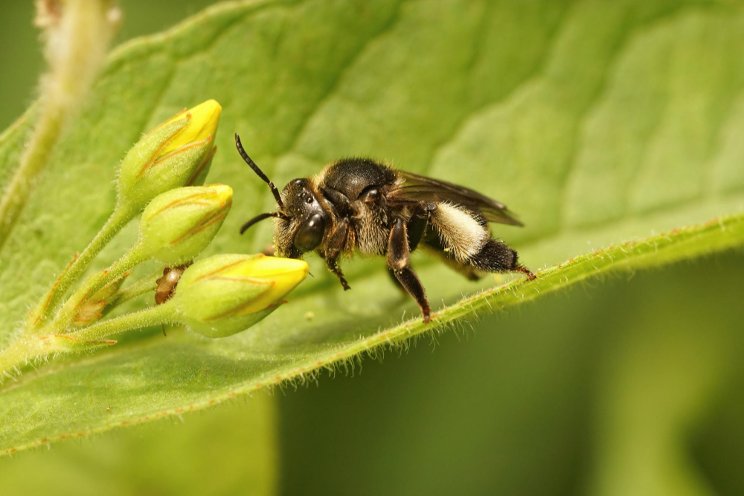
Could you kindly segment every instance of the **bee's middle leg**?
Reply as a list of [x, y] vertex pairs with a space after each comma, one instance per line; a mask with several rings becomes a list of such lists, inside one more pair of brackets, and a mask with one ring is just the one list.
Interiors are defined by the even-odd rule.
[[[406, 226], [409, 252], [413, 252], [417, 247], [423, 238], [427, 228], [430, 213], [436, 209], [436, 205], [431, 203], [424, 203], [417, 210], [408, 222]], [[407, 290], [398, 279], [393, 268], [388, 265], [387, 270], [388, 275], [395, 286], [403, 293], [407, 295], [409, 294]]]
[[424, 289], [415, 273], [410, 266], [410, 251], [406, 224], [402, 218], [396, 219], [390, 232], [387, 249], [387, 262], [388, 266], [398, 281], [408, 294], [412, 296], [417, 302], [421, 310], [425, 324], [431, 320], [430, 313], [431, 315], [430, 307]]

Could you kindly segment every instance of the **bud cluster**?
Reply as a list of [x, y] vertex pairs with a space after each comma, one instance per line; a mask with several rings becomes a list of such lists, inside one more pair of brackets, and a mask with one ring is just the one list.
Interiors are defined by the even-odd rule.
[[[65, 342], [71, 350], [113, 344], [111, 336], [138, 328], [167, 323], [179, 323], [198, 333], [212, 338], [228, 336], [246, 329], [269, 314], [281, 304], [284, 297], [306, 277], [309, 268], [304, 261], [256, 255], [229, 254], [213, 256], [192, 262], [209, 244], [219, 230], [231, 207], [233, 192], [229, 186], [222, 184], [203, 184], [215, 152], [214, 139], [222, 108], [214, 99], [179, 113], [145, 134], [130, 150], [121, 162], [117, 178], [117, 202], [108, 221], [80, 255], [68, 266], [30, 317], [26, 332], [43, 336], [57, 336], [55, 354]], [[138, 239], [128, 251], [104, 270], [79, 281], [94, 258], [115, 234], [136, 216], [140, 216]], [[122, 302], [145, 293], [155, 296], [148, 308], [109, 319], [104, 318], [107, 312]], [[179, 277], [157, 279], [157, 274], [130, 283], [132, 269], [146, 260], [154, 260], [166, 267], [164, 275], [176, 270]], [[77, 284], [78, 288], [67, 294]]]

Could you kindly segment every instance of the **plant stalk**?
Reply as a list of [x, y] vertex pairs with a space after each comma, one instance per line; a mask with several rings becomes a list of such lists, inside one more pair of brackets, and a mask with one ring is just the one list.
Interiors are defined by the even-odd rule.
[[36, 178], [46, 165], [51, 151], [64, 127], [79, 106], [104, 60], [107, 49], [117, 24], [118, 11], [110, 0], [68, 0], [61, 3], [61, 9], [46, 9], [47, 5], [55, 2], [38, 2], [37, 24], [42, 28], [46, 42], [45, 53], [50, 69], [41, 79], [40, 111], [35, 128], [14, 174], [0, 197], [0, 247], [4, 244], [27, 200]]
[[177, 322], [176, 310], [174, 305], [170, 301], [163, 304], [150, 307], [145, 309], [106, 320], [97, 323], [65, 335], [81, 343], [105, 340], [127, 331], [171, 323]]
[[95, 257], [115, 234], [119, 232], [129, 221], [134, 216], [131, 211], [116, 208], [103, 226], [79, 256], [74, 259], [71, 264], [66, 267], [45, 295], [37, 307], [30, 316], [26, 328], [32, 331], [41, 328], [49, 319], [50, 315], [60, 303], [72, 285], [77, 282]]
[[54, 327], [63, 332], [70, 326], [81, 303], [91, 297], [98, 291], [108, 284], [115, 281], [121, 277], [129, 270], [144, 260], [146, 256], [142, 251], [140, 245], [136, 245], [107, 268], [88, 277], [63, 305], [52, 321]]

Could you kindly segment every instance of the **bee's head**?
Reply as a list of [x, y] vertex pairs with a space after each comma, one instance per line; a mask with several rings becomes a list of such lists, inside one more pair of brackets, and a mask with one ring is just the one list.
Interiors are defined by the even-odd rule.
[[241, 234], [256, 223], [270, 217], [275, 217], [274, 245], [277, 255], [292, 258], [299, 258], [304, 253], [316, 249], [322, 242], [328, 222], [328, 216], [321, 205], [317, 193], [308, 179], [294, 179], [285, 186], [281, 193], [246, 153], [242, 146], [239, 137], [236, 133], [235, 137], [237, 149], [244, 160], [264, 182], [268, 184], [277, 203], [277, 211], [260, 214], [245, 223], [241, 228]]
[[309, 251], [316, 249], [321, 243], [325, 233], [328, 217], [319, 200], [319, 195], [308, 179], [294, 179], [287, 184], [282, 191], [281, 196], [283, 206], [281, 210], [284, 215], [276, 218], [274, 240], [275, 248], [278, 255], [292, 258], [296, 258]]

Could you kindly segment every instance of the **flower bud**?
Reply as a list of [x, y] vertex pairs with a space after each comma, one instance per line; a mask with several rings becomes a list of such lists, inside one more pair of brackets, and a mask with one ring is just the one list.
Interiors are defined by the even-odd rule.
[[207, 100], [198, 106], [182, 111], [156, 128], [146, 133], [127, 154], [121, 164], [118, 180], [118, 208], [125, 208], [137, 213], [157, 195], [174, 188], [198, 183], [199, 178], [203, 180], [214, 153], [214, 137], [221, 112], [221, 106], [214, 100]]
[[196, 262], [183, 273], [172, 301], [176, 307], [181, 321], [194, 331], [209, 337], [222, 337], [231, 335], [246, 329], [268, 315], [281, 303], [281, 299], [302, 281], [308, 273], [308, 264], [301, 260], [266, 256], [261, 254], [253, 255], [215, 255]]
[[215, 185], [185, 187], [174, 189], [159, 195], [148, 204], [141, 217], [139, 247], [143, 258], [154, 258], [169, 266], [179, 265], [191, 260], [209, 244], [219, 229], [230, 208], [232, 200], [232, 190], [228, 185], [214, 184]]
[[128, 274], [111, 282], [78, 305], [76, 309], [76, 313], [73, 319], [73, 325], [78, 326], [88, 325], [93, 322], [100, 320], [108, 310], [110, 305], [116, 301], [119, 295], [119, 290], [126, 279]]

